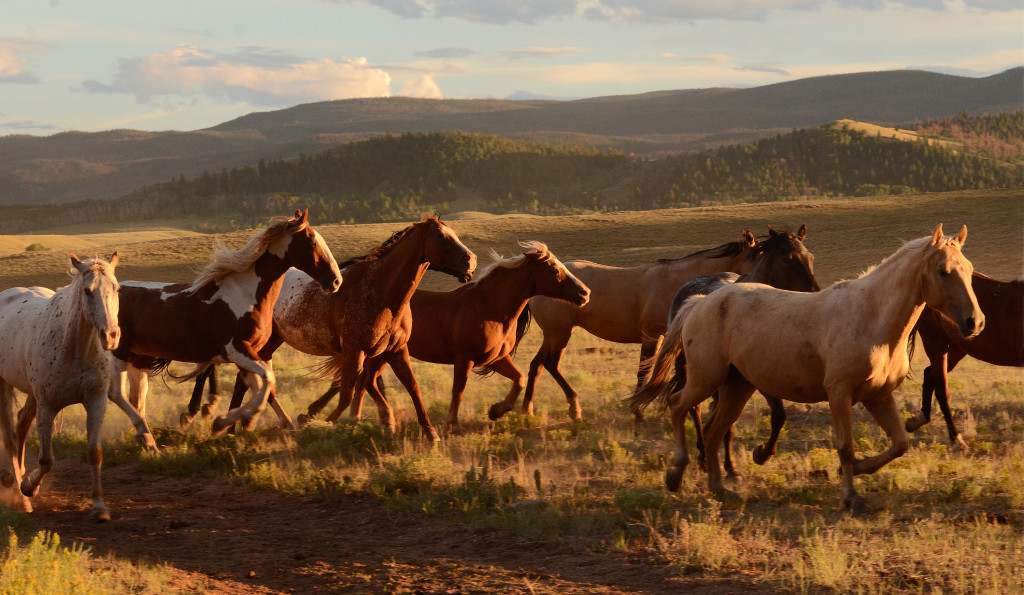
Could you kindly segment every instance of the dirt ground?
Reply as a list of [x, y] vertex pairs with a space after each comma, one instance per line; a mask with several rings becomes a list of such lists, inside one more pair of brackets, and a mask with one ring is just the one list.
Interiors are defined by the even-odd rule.
[[266, 491], [255, 490], [223, 480], [209, 481], [142, 473], [132, 464], [104, 468], [104, 489], [114, 519], [102, 525], [88, 519], [89, 470], [84, 460], [59, 460], [33, 503], [33, 517], [39, 529], [57, 532], [65, 544], [74, 539], [88, 545], [94, 554], [167, 565], [173, 568], [174, 586], [190, 590], [231, 594], [360, 592], [371, 593], [669, 593], [698, 589], [701, 593], [771, 592], [770, 588], [739, 576], [723, 578], [698, 574], [683, 576], [677, 568], [652, 560], [649, 556], [612, 553], [599, 554], [558, 548], [557, 544], [532, 542], [513, 536], [456, 525], [443, 518], [388, 512], [382, 503], [371, 498], [356, 496], [328, 504]]

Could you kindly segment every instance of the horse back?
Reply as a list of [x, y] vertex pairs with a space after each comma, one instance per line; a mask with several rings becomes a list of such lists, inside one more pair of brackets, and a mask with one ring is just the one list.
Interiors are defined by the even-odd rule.
[[221, 301], [206, 301], [210, 297], [189, 292], [187, 285], [152, 286], [144, 284], [135, 285], [126, 283], [119, 289], [119, 323], [122, 334], [119, 346], [113, 353], [121, 360], [128, 361], [137, 355], [191, 362], [205, 362], [213, 360], [230, 339], [236, 319], [229, 306]]

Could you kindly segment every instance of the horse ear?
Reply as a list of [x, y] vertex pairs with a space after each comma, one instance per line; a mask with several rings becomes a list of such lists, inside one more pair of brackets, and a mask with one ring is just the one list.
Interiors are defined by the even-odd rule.
[[775, 231], [770, 224], [766, 227], [768, 227], [769, 236], [774, 237], [778, 235], [780, 235]]
[[85, 269], [84, 263], [76, 257], [73, 253], [69, 253], [71, 263], [77, 270], [82, 271]]
[[942, 224], [940, 223], [934, 230], [931, 242], [931, 246], [936, 246], [940, 243], [944, 236], [943, 235]]
[[111, 268], [116, 268], [119, 262], [119, 258], [118, 253], [116, 250], [110, 257], [108, 260], [109, 264], [110, 264]]
[[749, 229], [745, 229], [742, 233], [743, 242], [748, 246], [751, 247], [755, 246], [757, 242], [756, 239]]
[[805, 238], [807, 233], [806, 224], [802, 224], [798, 231], [797, 236], [802, 242], [804, 238]]
[[967, 236], [967, 228], [964, 224], [961, 230], [954, 239], [961, 247], [963, 245]]

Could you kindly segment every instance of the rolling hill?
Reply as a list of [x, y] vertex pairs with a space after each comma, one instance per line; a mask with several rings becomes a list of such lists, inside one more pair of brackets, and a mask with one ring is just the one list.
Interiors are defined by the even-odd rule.
[[970, 114], [1024, 108], [1024, 68], [1016, 68], [1000, 74], [977, 79], [917, 71], [894, 71], [818, 77], [748, 89], [710, 89], [667, 91], [566, 101], [433, 100], [398, 97], [321, 102], [275, 111], [250, 114], [205, 130], [153, 132], [118, 130], [95, 133], [66, 132], [46, 137], [17, 135], [0, 138], [0, 204], [43, 204], [118, 197], [144, 186], [188, 176], [319, 151], [342, 142], [363, 139], [387, 132], [462, 130], [524, 139], [612, 149], [646, 155], [686, 152], [727, 144], [750, 142], [798, 127], [811, 126], [843, 118], [888, 125], [953, 115], [965, 110]]

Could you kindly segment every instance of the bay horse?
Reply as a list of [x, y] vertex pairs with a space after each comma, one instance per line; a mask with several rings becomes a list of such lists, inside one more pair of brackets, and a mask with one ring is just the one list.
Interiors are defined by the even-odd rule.
[[128, 375], [131, 403], [143, 421], [135, 424], [140, 440], [146, 442], [145, 405], [149, 370], [164, 368], [171, 360], [204, 364], [211, 362], [236, 364], [240, 376], [254, 393], [247, 404], [213, 420], [213, 435], [219, 435], [238, 420], [249, 429], [258, 418], [275, 386], [275, 377], [269, 359], [260, 357], [259, 352], [271, 337], [273, 308], [280, 294], [286, 271], [293, 267], [308, 274], [318, 293], [330, 294], [340, 289], [342, 278], [337, 263], [323, 239], [309, 222], [308, 211], [297, 211], [293, 217], [279, 217], [240, 249], [232, 251], [218, 242], [211, 260], [191, 284], [123, 282], [120, 289], [122, 341], [115, 351], [117, 372]]
[[[724, 488], [717, 451], [726, 430], [734, 423], [754, 390], [801, 403], [828, 402], [840, 465], [844, 506], [857, 513], [867, 510], [867, 502], [854, 490], [853, 475], [872, 473], [907, 450], [910, 442], [892, 393], [909, 372], [907, 345], [911, 331], [927, 305], [940, 311], [956, 323], [962, 337], [977, 336], [986, 322], [971, 286], [972, 265], [960, 251], [968, 233], [965, 225], [956, 237], [943, 237], [941, 223], [930, 236], [909, 242], [859, 278], [842, 282], [816, 293], [791, 292], [757, 284], [732, 284], [707, 295], [688, 298], [666, 333], [666, 342], [681, 346], [685, 356], [687, 376], [684, 388], [668, 397], [678, 445], [665, 473], [666, 487], [677, 491], [689, 459], [685, 441], [685, 418], [689, 411], [717, 390], [720, 400], [705, 435], [709, 489], [720, 496], [733, 495]], [[862, 403], [891, 441], [884, 452], [864, 459], [855, 459], [851, 412], [853, 404]], [[654, 391], [636, 393], [629, 403], [633, 406], [644, 406], [660, 396]]]
[[[768, 236], [758, 239], [763, 253], [749, 274], [722, 273], [697, 277], [683, 285], [673, 299], [668, 321], [669, 326], [687, 299], [695, 295], [706, 295], [734, 283], [759, 283], [786, 290], [805, 292], [819, 292], [820, 288], [813, 271], [814, 255], [802, 244], [807, 232], [806, 225], [801, 225], [796, 235], [788, 231], [777, 231], [768, 225]], [[680, 347], [663, 341], [658, 345], [658, 352], [651, 360], [651, 372], [642, 390], [662, 392], [676, 392], [686, 382], [685, 363]], [[756, 447], [753, 454], [755, 462], [762, 465], [775, 454], [778, 437], [786, 417], [784, 406], [780, 400], [770, 395], [763, 395], [771, 410], [772, 432], [767, 443]], [[695, 426], [701, 469], [706, 467], [700, 409], [699, 405], [689, 411]], [[724, 465], [728, 478], [738, 478], [731, 455], [733, 431], [731, 426], [724, 435]], [[666, 356], [667, 352], [679, 354], [674, 358]]]
[[[28, 498], [37, 495], [44, 476], [51, 470], [53, 462], [52, 440], [57, 412], [70, 405], [81, 403], [86, 410], [87, 452], [92, 474], [92, 518], [98, 521], [109, 521], [110, 513], [104, 502], [101, 481], [102, 450], [101, 431], [113, 375], [111, 358], [107, 352], [117, 347], [121, 336], [118, 320], [118, 283], [114, 274], [119, 259], [116, 252], [107, 260], [96, 258], [82, 261], [70, 254], [72, 282], [55, 292], [43, 287], [13, 288], [0, 292], [0, 426], [3, 434], [3, 443], [11, 468], [0, 471], [0, 485], [4, 490], [2, 504], [30, 513], [32, 508]], [[32, 423], [36, 418], [39, 443], [39, 467], [26, 475], [24, 464], [25, 442]], [[25, 393], [27, 398], [14, 423], [14, 388]]]
[[[440, 440], [423, 406], [419, 387], [411, 368], [407, 344], [413, 325], [409, 301], [428, 268], [447, 273], [464, 282], [471, 280], [476, 264], [476, 255], [461, 242], [455, 230], [435, 216], [429, 216], [395, 234], [365, 257], [351, 261], [342, 270], [343, 282], [340, 292], [327, 296], [317, 290], [315, 281], [298, 271], [290, 271], [286, 276], [274, 314], [273, 332], [259, 355], [268, 360], [281, 344], [286, 343], [302, 353], [328, 357], [321, 365], [321, 371], [340, 391], [340, 404], [326, 419], [332, 423], [352, 400], [358, 380], [365, 367], [367, 376], [373, 378], [385, 363], [389, 364], [410, 395], [422, 430], [430, 440]], [[299, 419], [300, 425], [314, 417], [326, 403], [313, 402]], [[236, 379], [231, 407], [236, 407], [246, 389]]]
[[[605, 340], [621, 343], [641, 343], [640, 364], [637, 374], [637, 387], [642, 386], [645, 376], [644, 364], [655, 352], [658, 340], [665, 330], [665, 324], [672, 299], [679, 287], [696, 276], [726, 271], [743, 274], [751, 271], [761, 250], [750, 231], [744, 231], [740, 240], [675, 259], [663, 259], [633, 267], [613, 267], [582, 260], [564, 262], [566, 268], [591, 289], [591, 299], [584, 307], [540, 296], [531, 299], [528, 306], [534, 319], [543, 331], [542, 344], [530, 364], [524, 396], [523, 413], [532, 414], [536, 382], [542, 366], [548, 371], [564, 393], [569, 406], [568, 415], [576, 421], [582, 417], [577, 394], [560, 371], [560, 362], [574, 327], [578, 326]], [[642, 413], [637, 413], [637, 421], [642, 420]]]
[[[512, 361], [515, 351], [531, 320], [525, 306], [531, 297], [540, 295], [582, 306], [589, 300], [590, 289], [572, 275], [543, 242], [530, 241], [519, 244], [529, 250], [516, 257], [502, 259], [492, 252], [495, 262], [478, 280], [447, 292], [416, 290], [410, 302], [413, 323], [408, 345], [409, 355], [422, 361], [453, 366], [453, 381], [447, 426], [451, 433], [462, 433], [458, 412], [470, 372], [475, 368], [484, 373], [496, 372], [513, 382], [504, 400], [492, 405], [490, 417], [495, 418], [494, 410], [510, 411], [524, 386], [523, 375]], [[374, 378], [363, 378], [362, 386], [376, 401], [382, 422], [393, 429], [394, 417]], [[361, 393], [352, 402], [352, 417], [360, 417]], [[320, 398], [326, 403], [338, 390], [333, 388]]]
[[968, 355], [985, 362], [1003, 366], [1024, 367], [1024, 280], [1001, 282], [974, 271], [972, 286], [980, 306], [986, 315], [987, 324], [980, 334], [968, 340], [958, 332], [955, 324], [931, 308], [923, 312], [912, 334], [909, 346], [912, 354], [914, 332], [919, 338], [930, 363], [923, 373], [922, 404], [920, 413], [906, 422], [906, 430], [912, 432], [930, 421], [933, 392], [944, 417], [951, 444], [966, 449], [966, 444], [954, 423], [948, 402], [948, 375], [964, 357]]

